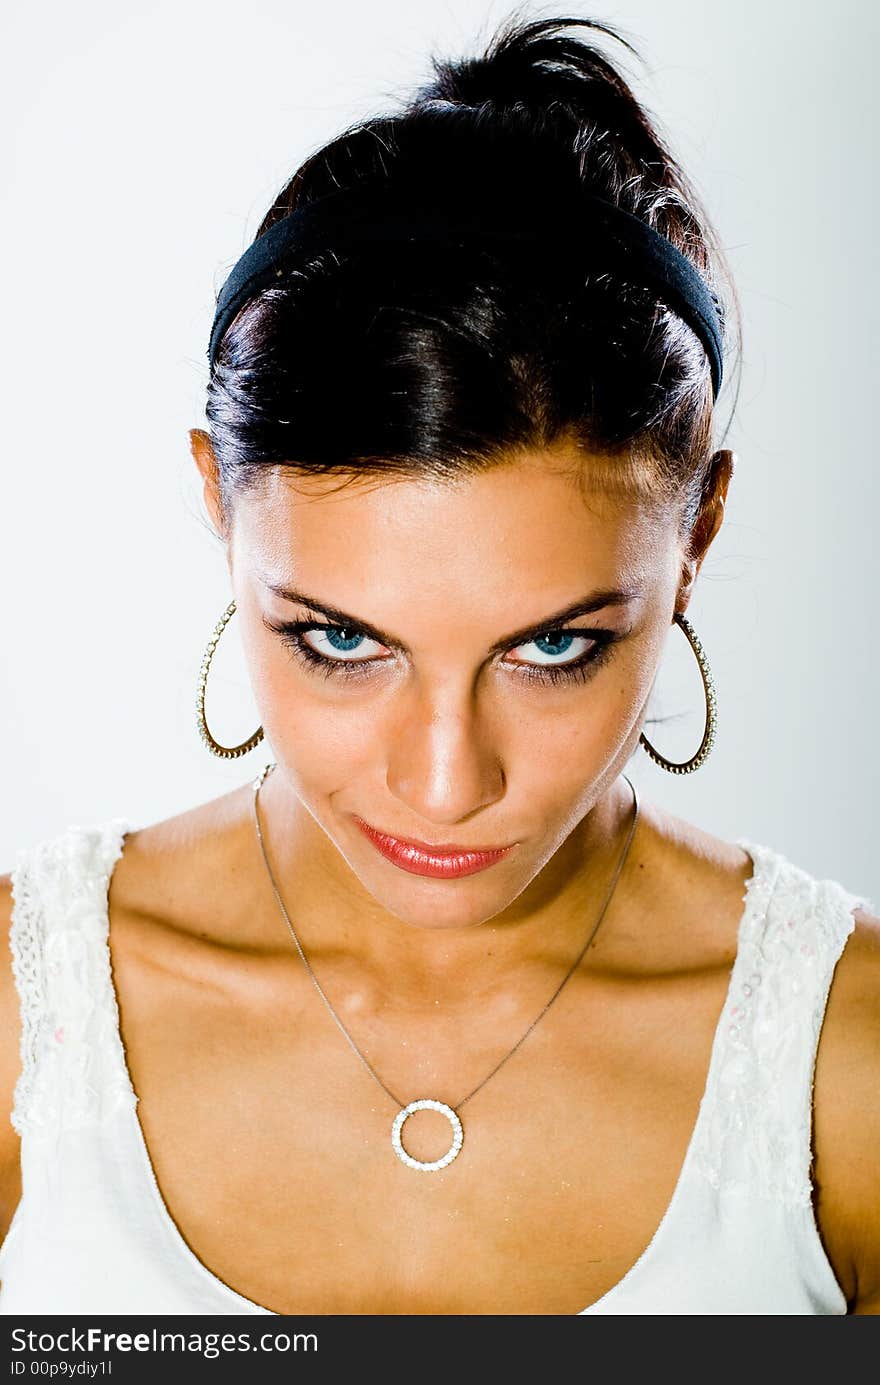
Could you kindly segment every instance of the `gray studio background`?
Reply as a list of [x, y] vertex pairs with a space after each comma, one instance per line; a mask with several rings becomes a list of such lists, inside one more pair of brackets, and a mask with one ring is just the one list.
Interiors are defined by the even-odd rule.
[[[511, 6], [470, 0], [345, 0], [331, 8], [286, 0], [236, 0], [54, 4], [6, 13], [1, 82], [4, 141], [3, 409], [0, 871], [11, 868], [16, 848], [67, 826], [121, 815], [137, 826], [174, 814], [252, 778], [272, 754], [265, 741], [248, 758], [224, 762], [208, 755], [194, 729], [195, 684], [204, 647], [230, 596], [224, 558], [207, 525], [186, 429], [204, 425], [205, 350], [215, 294], [281, 183], [306, 155], [352, 120], [387, 107], [430, 73], [428, 52], [473, 53]], [[583, 14], [616, 23], [641, 52], [644, 66], [607, 41], [704, 196], [732, 260], [744, 311], [745, 351], [741, 399], [727, 443], [739, 453], [724, 528], [707, 556], [689, 613], [711, 660], [719, 697], [719, 739], [705, 767], [691, 776], [668, 776], [639, 752], [630, 767], [643, 793], [715, 834], [767, 842], [813, 872], [880, 899], [877, 817], [877, 451], [874, 437], [877, 307], [875, 170], [878, 10], [873, 4], [689, 0], [631, 0], [602, 7], [533, 5], [528, 15]], [[653, 710], [678, 719], [652, 736], [667, 754], [684, 759], [699, 743], [704, 705], [698, 671], [681, 632], [672, 629]], [[213, 731], [229, 744], [244, 739], [258, 724], [233, 620], [213, 661], [208, 705]]]

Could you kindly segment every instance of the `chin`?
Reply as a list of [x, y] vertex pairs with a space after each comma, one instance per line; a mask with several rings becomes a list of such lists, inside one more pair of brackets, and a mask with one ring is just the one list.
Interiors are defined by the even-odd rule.
[[499, 867], [455, 878], [431, 878], [401, 870], [376, 854], [376, 868], [365, 872], [361, 856], [356, 863], [351, 855], [343, 852], [349, 866], [363, 888], [384, 911], [411, 927], [432, 932], [476, 927], [493, 919], [506, 910], [528, 882], [517, 888], [511, 886], [509, 877], [504, 881], [492, 873]]

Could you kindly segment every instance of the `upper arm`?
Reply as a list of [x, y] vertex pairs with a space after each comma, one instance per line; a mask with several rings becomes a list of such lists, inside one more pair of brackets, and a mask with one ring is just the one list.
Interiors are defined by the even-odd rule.
[[829, 1257], [846, 1294], [851, 1314], [880, 1314], [880, 919], [856, 908], [853, 929], [834, 972], [817, 1052], [814, 1094], [814, 1182], [818, 1191], [817, 1217]]
[[5, 1236], [21, 1194], [20, 1138], [11, 1121], [15, 1087], [21, 1068], [21, 1017], [9, 943], [13, 901], [11, 875], [0, 875], [0, 1240]]

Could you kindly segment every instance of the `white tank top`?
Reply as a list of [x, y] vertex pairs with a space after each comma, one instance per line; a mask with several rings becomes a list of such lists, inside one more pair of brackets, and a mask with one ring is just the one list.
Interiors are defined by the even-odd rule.
[[[109, 954], [108, 888], [130, 824], [118, 817], [99, 825], [70, 827], [57, 836], [19, 850], [13, 874], [12, 954], [22, 1016], [21, 1065], [11, 1122], [21, 1136], [23, 1194], [0, 1252], [0, 1314], [275, 1314], [226, 1285], [197, 1258], [176, 1226], [159, 1190], [136, 1110], [138, 1101], [127, 1067]], [[816, 1050], [833, 970], [854, 925], [852, 909], [871, 904], [832, 880], [814, 878], [772, 849], [738, 838], [754, 864], [743, 898], [736, 956], [716, 1030], [699, 1113], [671, 1201], [648, 1247], [621, 1280], [581, 1313], [629, 1315], [776, 1314], [845, 1315], [848, 1306], [822, 1245], [811, 1200], [812, 1087]]]

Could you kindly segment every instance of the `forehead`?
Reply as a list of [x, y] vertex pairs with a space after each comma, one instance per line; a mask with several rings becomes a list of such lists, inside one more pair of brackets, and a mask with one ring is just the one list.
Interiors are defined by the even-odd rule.
[[234, 510], [233, 543], [239, 560], [269, 581], [324, 582], [339, 594], [343, 588], [420, 591], [495, 587], [499, 590], [567, 585], [589, 576], [602, 580], [647, 570], [663, 561], [676, 537], [673, 515], [642, 486], [598, 468], [593, 472], [567, 455], [524, 454], [479, 470], [440, 479], [419, 474], [318, 476], [272, 467], [256, 488], [237, 497]]

